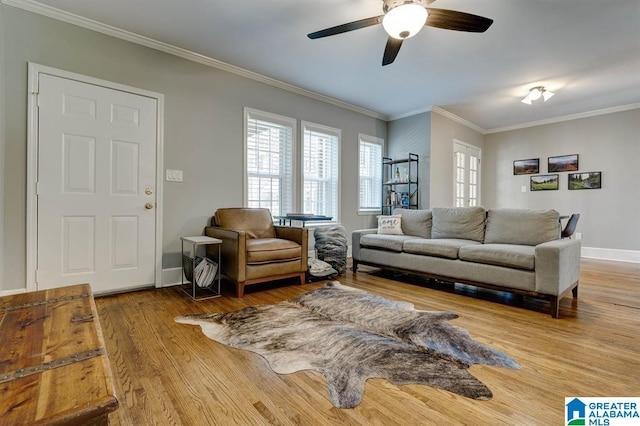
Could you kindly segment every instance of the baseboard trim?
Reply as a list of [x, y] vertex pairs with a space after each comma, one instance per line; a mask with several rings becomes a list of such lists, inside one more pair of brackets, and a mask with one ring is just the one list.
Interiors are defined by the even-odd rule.
[[182, 267], [177, 267], [175, 268], [171, 268], [163, 269], [163, 276], [162, 283], [156, 287], [159, 288], [170, 287], [182, 284]]
[[605, 260], [640, 263], [640, 251], [629, 250], [611, 249], [602, 248], [582, 247], [581, 255], [585, 258], [589, 258]]
[[26, 293], [28, 289], [24, 288], [19, 288], [21, 289], [2, 290], [0, 292], [0, 297], [13, 295], [17, 294]]

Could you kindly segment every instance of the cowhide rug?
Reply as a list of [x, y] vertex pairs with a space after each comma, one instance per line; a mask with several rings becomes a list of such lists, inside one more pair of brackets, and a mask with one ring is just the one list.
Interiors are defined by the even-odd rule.
[[457, 318], [456, 313], [419, 311], [410, 303], [389, 300], [343, 285], [336, 281], [329, 281], [324, 287], [308, 292], [293, 300], [276, 304], [250, 307], [235, 312], [193, 315], [176, 317], [175, 322], [200, 326], [207, 337], [232, 347], [251, 351], [262, 355], [276, 373], [286, 374], [308, 369], [319, 371], [326, 377], [329, 396], [332, 403], [338, 408], [351, 408], [360, 404], [367, 378], [384, 378], [395, 384], [424, 384], [440, 388], [471, 398], [483, 400], [492, 398], [491, 390], [467, 371], [471, 364], [484, 364], [519, 369], [519, 364], [511, 358], [487, 346], [472, 340], [466, 330], [449, 324], [448, 320]]

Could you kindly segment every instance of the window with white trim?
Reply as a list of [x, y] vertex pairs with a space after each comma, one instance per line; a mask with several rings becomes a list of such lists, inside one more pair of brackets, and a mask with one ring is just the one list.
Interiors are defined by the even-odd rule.
[[381, 211], [382, 197], [382, 159], [384, 143], [383, 139], [363, 134], [359, 134], [359, 202], [358, 209], [359, 213], [378, 213]]
[[330, 216], [335, 221], [339, 221], [339, 159], [341, 131], [342, 130], [302, 121], [303, 130], [302, 153], [302, 180], [303, 184], [302, 203], [302, 212]]
[[468, 207], [480, 205], [480, 167], [481, 149], [477, 147], [454, 140], [453, 149], [454, 147], [454, 205], [457, 207]]
[[296, 120], [291, 118], [245, 108], [245, 198], [244, 202], [246, 207], [255, 207], [270, 208], [272, 216], [278, 216], [294, 211], [294, 179], [293, 164], [296, 133]]

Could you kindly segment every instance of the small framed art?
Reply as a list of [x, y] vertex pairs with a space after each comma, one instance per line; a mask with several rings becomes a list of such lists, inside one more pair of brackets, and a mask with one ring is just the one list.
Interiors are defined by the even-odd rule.
[[578, 154], [572, 155], [566, 155], [562, 156], [548, 157], [548, 168], [547, 172], [550, 173], [555, 172], [576, 171], [579, 169]]
[[513, 163], [513, 175], [534, 174], [539, 173], [539, 158], [534, 158], [536, 159], [516, 160]]
[[559, 190], [559, 174], [548, 174], [546, 175], [539, 175], [530, 177], [530, 191], [553, 190]]
[[586, 189], [602, 189], [602, 183], [601, 172], [582, 172], [580, 173], [570, 173], [568, 176], [568, 190]]

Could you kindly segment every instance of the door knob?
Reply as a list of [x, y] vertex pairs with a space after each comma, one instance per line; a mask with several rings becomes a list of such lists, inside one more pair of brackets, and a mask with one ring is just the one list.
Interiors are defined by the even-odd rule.
[[148, 201], [145, 205], [145, 209], [152, 209], [154, 207], [153, 203], [149, 202]]

